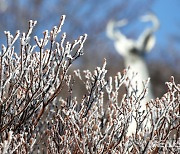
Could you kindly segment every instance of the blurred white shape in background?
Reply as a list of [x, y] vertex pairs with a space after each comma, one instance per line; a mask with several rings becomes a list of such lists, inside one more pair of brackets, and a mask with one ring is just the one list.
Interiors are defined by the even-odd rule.
[[[149, 79], [149, 74], [148, 69], [146, 63], [144, 59], [144, 54], [147, 52], [151, 51], [154, 46], [156, 41], [155, 38], [154, 34], [157, 30], [159, 27], [159, 22], [157, 18], [154, 14], [150, 13], [146, 15], [141, 17], [140, 20], [143, 22], [152, 22], [153, 26], [144, 30], [144, 31], [139, 37], [137, 40], [135, 40], [128, 38], [118, 29], [117, 28], [125, 26], [128, 22], [128, 20], [127, 19], [123, 19], [119, 21], [115, 21], [111, 20], [108, 22], [106, 31], [107, 35], [110, 39], [114, 41], [114, 45], [117, 52], [123, 57], [125, 65], [126, 68], [130, 67], [130, 69], [128, 72], [128, 77], [133, 80], [132, 81], [132, 86], [133, 87], [129, 88], [129, 94], [132, 91], [137, 89], [137, 95], [141, 94], [144, 88], [142, 81]], [[141, 107], [140, 110], [142, 111], [146, 109], [146, 103], [152, 99], [153, 99], [153, 93], [152, 95], [151, 85], [149, 84], [148, 88], [149, 90], [146, 96], [140, 103]], [[135, 120], [132, 120], [128, 130], [128, 135], [132, 134], [136, 129], [136, 124]]]

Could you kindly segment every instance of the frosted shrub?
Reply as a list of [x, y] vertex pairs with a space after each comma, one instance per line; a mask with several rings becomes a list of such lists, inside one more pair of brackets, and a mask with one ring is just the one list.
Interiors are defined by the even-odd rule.
[[[107, 70], [105, 69], [106, 61], [101, 68], [97, 67], [94, 72], [84, 71], [84, 80], [79, 71], [75, 73], [85, 85], [87, 92], [82, 100], [80, 110], [76, 110], [77, 103], [76, 97], [72, 98], [67, 101], [61, 99], [61, 107], [55, 115], [54, 118], [53, 127], [48, 130], [48, 150], [51, 154], [55, 149], [56, 153], [64, 153], [68, 151], [71, 153], [125, 153], [137, 153], [166, 152], [177, 152], [179, 147], [179, 102], [180, 96], [179, 98], [180, 87], [175, 84], [173, 76], [171, 77], [171, 81], [166, 83], [168, 87], [168, 92], [161, 98], [147, 103], [147, 112], [139, 112], [139, 105], [141, 100], [146, 97], [147, 87], [146, 88], [147, 83], [144, 83], [144, 90], [139, 97], [135, 91], [129, 95], [125, 94], [122, 100], [118, 100], [119, 88], [124, 84], [128, 89], [130, 82], [127, 76], [127, 69], [123, 73], [119, 73], [114, 78], [110, 77], [107, 81], [106, 76]], [[137, 125], [135, 133], [130, 136], [126, 137], [127, 129], [133, 118], [137, 121]], [[150, 118], [151, 124], [151, 129], [144, 124], [147, 117]], [[134, 111], [136, 111], [136, 115], [134, 117]], [[105, 100], [105, 96], [109, 97]], [[104, 106], [106, 103], [106, 109]]]
[[[132, 87], [131, 80], [127, 76], [128, 68], [114, 77], [107, 77], [106, 63], [105, 59], [102, 67], [98, 67], [93, 71], [86, 70], [82, 72], [79, 70], [74, 70], [72, 74], [68, 70], [76, 59], [83, 55], [83, 46], [86, 39], [87, 35], [81, 36], [72, 43], [66, 41], [66, 34], [63, 33], [60, 41], [56, 41], [63, 25], [65, 16], [62, 16], [58, 27], [55, 26], [50, 32], [44, 30], [43, 38], [34, 37], [35, 45], [31, 45], [32, 40], [31, 37], [33, 29], [37, 21], [30, 21], [27, 33], [20, 34], [18, 30], [14, 37], [8, 30], [5, 34], [7, 38], [7, 44], [2, 46], [0, 64], [0, 153], [72, 153], [141, 153], [164, 152], [174, 153], [178, 151], [179, 147], [179, 112], [180, 86], [175, 84], [173, 76], [170, 82], [166, 83], [169, 91], [160, 99], [153, 100], [146, 103], [146, 112], [139, 110], [141, 102], [146, 96], [148, 91], [147, 85], [148, 81], [143, 83], [144, 87], [143, 91], [139, 95], [135, 90], [128, 94], [128, 88]], [[82, 99], [74, 95], [74, 84], [79, 80], [85, 88]], [[126, 136], [129, 125], [132, 121], [133, 117], [137, 124], [135, 133], [130, 136]], [[15, 43], [20, 39], [20, 54], [16, 53]], [[127, 91], [122, 98], [119, 97], [123, 85]], [[147, 117], [151, 122], [151, 127], [146, 127], [146, 121]], [[64, 95], [63, 89], [66, 89], [66, 94]]]
[[[27, 32], [20, 34], [20, 30], [16, 32], [15, 37], [8, 31], [4, 31], [7, 38], [7, 44], [2, 46], [0, 62], [0, 131], [0, 141], [4, 142], [9, 131], [13, 131], [15, 133], [28, 133], [27, 137], [27, 141], [29, 141], [32, 135], [34, 130], [49, 104], [51, 104], [57, 96], [62, 91], [65, 81], [67, 77], [67, 73], [70, 67], [75, 60], [83, 54], [83, 45], [86, 39], [87, 35], [81, 36], [76, 40], [72, 43], [65, 41], [66, 37], [66, 33], [62, 34], [60, 42], [56, 41], [57, 36], [60, 32], [66, 16], [62, 16], [58, 27], [55, 26], [49, 33], [47, 30], [43, 32], [43, 38], [34, 37], [36, 43], [35, 45], [31, 45], [32, 40], [31, 36], [33, 29], [37, 22], [31, 20], [29, 23], [29, 28]], [[15, 44], [20, 36], [20, 51], [19, 56], [16, 52]], [[10, 145], [8, 141], [7, 145], [5, 142], [3, 144], [3, 148], [6, 152], [9, 149], [5, 148]]]

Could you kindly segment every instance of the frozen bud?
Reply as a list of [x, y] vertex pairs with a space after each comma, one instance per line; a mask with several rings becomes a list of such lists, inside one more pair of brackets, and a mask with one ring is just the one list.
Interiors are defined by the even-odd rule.
[[4, 31], [5, 35], [10, 35], [10, 31]]
[[84, 43], [87, 38], [88, 35], [86, 34], [84, 34], [83, 41], [82, 43]]
[[96, 124], [94, 124], [92, 128], [93, 131], [97, 131], [98, 129], [98, 125]]
[[117, 76], [120, 81], [121, 77], [122, 77], [120, 72], [119, 73], [118, 71]]
[[33, 23], [33, 25], [34, 27], [37, 23], [36, 19]]
[[66, 37], [66, 33], [65, 32], [62, 34], [62, 38], [65, 38]]
[[32, 27], [33, 23], [33, 21], [31, 20], [29, 20], [29, 26]]
[[46, 36], [48, 35], [48, 30], [46, 30], [42, 33]]
[[11, 142], [13, 134], [13, 131], [9, 131], [8, 136], [8, 142]]
[[57, 30], [57, 26], [54, 26], [53, 28], [53, 32], [56, 32]]
[[16, 33], [16, 35], [19, 35], [20, 34], [20, 30], [17, 30]]
[[2, 44], [2, 48], [3, 54], [6, 50], [6, 48], [4, 44]]
[[62, 15], [61, 18], [61, 23], [64, 24], [64, 21], [66, 17], [66, 15]]

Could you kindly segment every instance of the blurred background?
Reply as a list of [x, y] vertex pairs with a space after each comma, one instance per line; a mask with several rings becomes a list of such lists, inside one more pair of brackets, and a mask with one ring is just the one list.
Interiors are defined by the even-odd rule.
[[124, 68], [123, 58], [116, 51], [111, 40], [106, 37], [106, 28], [107, 22], [111, 19], [119, 20], [125, 18], [129, 19], [129, 24], [125, 27], [123, 27], [122, 32], [130, 38], [135, 39], [148, 27], [152, 25], [149, 23], [143, 23], [139, 21], [139, 17], [148, 13], [149, 12], [156, 14], [160, 22], [160, 28], [156, 33], [156, 44], [152, 51], [145, 56], [145, 59], [148, 65], [152, 83], [153, 92], [156, 97], [161, 97], [167, 90], [165, 82], [169, 80], [170, 76], [173, 75], [177, 84], [180, 80], [180, 15], [179, 10], [180, 4], [180, 0], [145, 0], [147, 1], [139, 0], [64, 0], [0, 0], [0, 44], [6, 43], [6, 38], [3, 32], [9, 30], [13, 35], [18, 28], [22, 32], [26, 32], [28, 28], [28, 22], [30, 19], [39, 21], [34, 31], [34, 35], [43, 36], [41, 32], [47, 29], [51, 31], [51, 28], [59, 23], [61, 15], [65, 14], [66, 18], [64, 26], [62, 30], [67, 33], [67, 40], [72, 41], [80, 35], [87, 33], [88, 37], [84, 49], [85, 55], [80, 58], [75, 64], [73, 69], [81, 68], [81, 70], [88, 69], [92, 70], [97, 66], [101, 66], [104, 58], [107, 58], [107, 68], [109, 71], [109, 75], [115, 75], [118, 71], [122, 71]]

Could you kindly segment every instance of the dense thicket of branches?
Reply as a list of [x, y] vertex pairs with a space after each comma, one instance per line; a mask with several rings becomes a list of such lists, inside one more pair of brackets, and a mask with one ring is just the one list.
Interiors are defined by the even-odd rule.
[[[171, 77], [170, 81], [166, 83], [167, 88], [167, 92], [162, 98], [158, 98], [147, 103], [146, 111], [139, 111], [139, 105], [146, 95], [148, 91], [147, 82], [143, 82], [144, 86], [144, 90], [138, 96], [136, 86], [134, 92], [128, 93], [131, 86], [131, 80], [127, 76], [127, 69], [113, 77], [107, 75], [106, 61], [105, 59], [102, 67], [98, 67], [93, 71], [86, 70], [82, 72], [79, 70], [70, 71], [74, 73], [68, 71], [75, 60], [79, 58], [83, 53], [83, 46], [87, 36], [86, 34], [71, 43], [66, 40], [66, 33], [62, 33], [60, 41], [57, 41], [58, 35], [61, 31], [65, 16], [62, 16], [59, 25], [54, 27], [49, 33], [47, 30], [43, 32], [43, 38], [34, 37], [35, 45], [30, 44], [32, 37], [31, 37], [33, 29], [37, 22], [33, 21], [29, 21], [29, 30], [25, 33], [21, 33], [18, 30], [14, 36], [8, 31], [4, 32], [7, 38], [7, 44], [2, 46], [0, 61], [0, 153], [40, 153], [44, 152], [51, 153], [125, 153], [123, 152], [143, 153], [162, 152], [177, 153], [179, 148], [180, 130], [179, 118], [180, 106], [180, 86], [175, 84], [174, 77]], [[133, 117], [137, 123], [137, 128], [134, 134], [127, 136], [126, 133]], [[74, 87], [77, 81], [84, 87], [83, 95], [80, 99], [75, 93], [80, 89]], [[20, 44], [20, 52], [18, 55], [14, 46], [16, 42]], [[145, 123], [146, 119], [150, 119], [151, 127], [147, 127]], [[123, 85], [125, 88], [125, 93], [120, 90]], [[119, 95], [124, 95], [120, 100]]]

